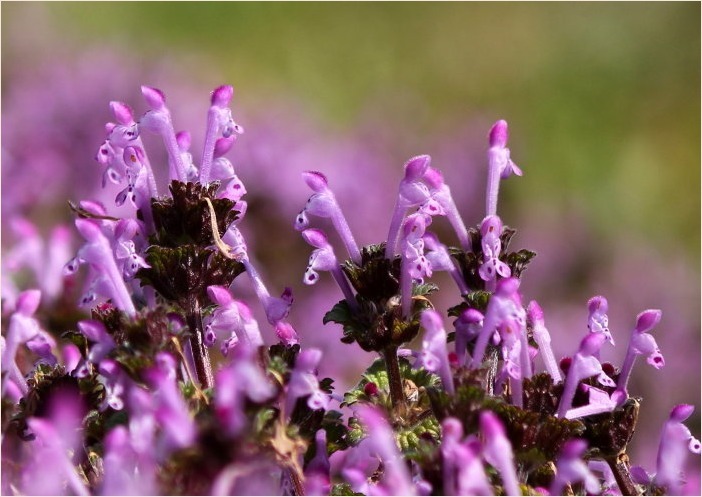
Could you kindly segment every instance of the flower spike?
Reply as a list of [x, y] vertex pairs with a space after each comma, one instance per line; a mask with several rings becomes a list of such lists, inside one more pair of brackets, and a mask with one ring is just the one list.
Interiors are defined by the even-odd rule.
[[211, 106], [208, 112], [207, 125], [207, 129], [201, 165], [199, 181], [204, 185], [209, 184], [213, 158], [214, 157], [218, 136], [221, 132], [222, 137], [227, 138], [234, 136], [233, 133], [242, 134], [244, 130], [237, 124], [233, 120], [229, 103], [233, 96], [234, 91], [232, 87], [228, 85], [223, 85], [212, 91]]
[[170, 162], [173, 166], [171, 170], [171, 179], [176, 179], [183, 182], [187, 182], [187, 170], [182, 157], [172, 122], [170, 112], [167, 107], [164, 94], [158, 89], [146, 86], [142, 86], [142, 95], [151, 109], [139, 121], [139, 128], [143, 128], [148, 130], [161, 136], [168, 153]]
[[665, 365], [665, 361], [655, 340], [648, 332], [660, 322], [662, 311], [657, 309], [650, 309], [640, 313], [637, 317], [636, 325], [631, 334], [626, 356], [620, 372], [617, 384], [617, 390], [620, 394], [619, 404], [622, 404], [628, 396], [627, 386], [636, 357], [642, 354], [647, 355], [647, 362], [656, 369], [660, 369]]
[[605, 340], [604, 335], [596, 333], [590, 333], [582, 340], [579, 350], [572, 359], [568, 373], [565, 382], [558, 409], [558, 417], [562, 418], [567, 417], [567, 413], [572, 406], [572, 402], [578, 385], [581, 380], [597, 375], [600, 383], [609, 387], [615, 387], [614, 381], [604, 373], [601, 363], [595, 356], [599, 351]]
[[668, 419], [665, 423], [662, 431], [657, 458], [657, 468], [654, 480], [657, 485], [665, 487], [671, 495], [680, 495], [682, 487], [682, 471], [688, 451], [700, 455], [700, 441], [693, 437], [690, 431], [683, 423], [694, 411], [694, 405], [679, 404], [673, 408]]
[[551, 338], [547, 328], [545, 326], [543, 311], [537, 302], [532, 299], [527, 308], [527, 319], [532, 327], [534, 339], [539, 347], [539, 351], [543, 357], [546, 369], [549, 374], [552, 378], [555, 384], [562, 380], [561, 374], [551, 346]]
[[422, 344], [422, 351], [420, 355], [420, 362], [426, 370], [437, 373], [440, 377], [445, 390], [452, 396], [455, 390], [448, 357], [447, 346], [447, 335], [440, 316], [437, 312], [431, 309], [423, 311], [420, 319], [422, 326], [425, 330], [425, 335]]
[[297, 216], [295, 222], [295, 229], [299, 231], [306, 229], [309, 225], [308, 214], [324, 218], [330, 218], [342, 241], [346, 247], [350, 257], [357, 265], [361, 265], [361, 256], [360, 251], [347, 222], [333, 192], [328, 186], [327, 178], [321, 173], [314, 171], [307, 171], [302, 173], [304, 180], [314, 193], [308, 200], [304, 208]]
[[501, 242], [500, 237], [502, 233], [503, 227], [502, 223], [499, 217], [493, 215], [485, 218], [481, 224], [481, 243], [483, 255], [483, 262], [479, 268], [479, 275], [486, 283], [486, 290], [494, 292], [496, 285], [498, 275], [504, 278], [509, 278], [511, 275], [511, 270], [505, 263], [499, 260], [501, 249]]
[[490, 147], [488, 151], [488, 176], [486, 200], [486, 216], [496, 215], [500, 180], [508, 177], [512, 174], [519, 176], [523, 174], [520, 168], [516, 166], [510, 157], [510, 150], [506, 147], [508, 139], [508, 127], [507, 122], [503, 120], [499, 120], [492, 127], [489, 134], [489, 141]]
[[606, 298], [602, 296], [595, 296], [588, 301], [588, 309], [589, 313], [588, 320], [588, 329], [593, 333], [602, 333], [613, 346], [615, 345], [614, 341], [608, 326], [609, 322], [607, 314], [608, 310], [608, 302]]
[[499, 472], [507, 495], [521, 495], [515, 465], [513, 450], [510, 440], [506, 436], [504, 427], [502, 423], [496, 415], [490, 411], [483, 411], [480, 415], [480, 430], [483, 437], [483, 454], [488, 463], [495, 467]]
[[304, 277], [303, 282], [308, 285], [313, 285], [319, 280], [318, 270], [331, 272], [334, 279], [343, 292], [346, 301], [351, 309], [358, 310], [358, 304], [351, 288], [339, 264], [332, 247], [327, 240], [326, 236], [322, 230], [312, 229], [307, 229], [302, 232], [302, 236], [308, 244], [316, 248], [311, 254]]

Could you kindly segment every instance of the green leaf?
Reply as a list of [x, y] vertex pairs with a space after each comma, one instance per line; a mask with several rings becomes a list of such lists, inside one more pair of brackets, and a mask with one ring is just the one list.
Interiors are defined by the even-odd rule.
[[332, 496], [363, 496], [366, 494], [353, 492], [353, 491], [348, 483], [338, 483], [333, 485], [330, 494]]
[[[384, 359], [380, 358], [372, 363], [366, 371], [362, 374], [362, 378], [358, 384], [350, 391], [345, 394], [342, 406], [351, 405], [360, 400], [371, 401], [364, 391], [365, 387], [368, 383], [373, 383], [378, 387], [379, 393], [389, 397], [389, 381]], [[412, 381], [417, 388], [425, 387], [423, 388], [437, 387], [442, 382], [436, 374], [429, 372], [423, 368], [413, 368], [407, 359], [402, 358], [398, 358], [401, 377], [406, 380]]]

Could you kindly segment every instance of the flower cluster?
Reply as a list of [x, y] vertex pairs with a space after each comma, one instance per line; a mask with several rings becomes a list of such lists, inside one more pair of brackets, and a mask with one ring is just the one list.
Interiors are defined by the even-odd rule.
[[[123, 102], [109, 104], [115, 120], [105, 125], [106, 139], [95, 154], [106, 184], [120, 185], [113, 204], [127, 214], [111, 215], [112, 207], [87, 199], [74, 206], [76, 228], [84, 242], [73, 258], [66, 254], [63, 231], [56, 231], [57, 243], [46, 247], [28, 222], [15, 224], [24, 242], [9, 255], [8, 265], [28, 265], [44, 256], [67, 259], [63, 274], [42, 275], [41, 266], [32, 267], [43, 287], [13, 294], [12, 312], [2, 338], [3, 457], [15, 464], [3, 464], [3, 492], [74, 494], [212, 494], [282, 493], [288, 495], [428, 495], [605, 493], [626, 495], [678, 493], [684, 489], [682, 470], [688, 452], [700, 454], [700, 443], [683, 423], [694, 410], [689, 404], [674, 407], [663, 428], [655, 473], [630, 464], [627, 447], [634, 435], [643, 399], [630, 395], [628, 383], [638, 354], [657, 370], [666, 363], [652, 333], [663, 315], [659, 309], [646, 309], [636, 317], [621, 366], [602, 361], [601, 347], [614, 346], [616, 330], [610, 330], [607, 299], [598, 295], [583, 304], [583, 328], [572, 356], [556, 360], [543, 308], [533, 299], [525, 307], [520, 278], [536, 253], [526, 249], [508, 251], [514, 231], [496, 214], [501, 180], [524, 174], [509, 156], [507, 122], [498, 120], [488, 134], [486, 206], [484, 216], [468, 228], [442, 174], [424, 154], [405, 163], [385, 241], [359, 246], [328, 178], [319, 171], [305, 171], [303, 180], [313, 193], [292, 223], [313, 250], [301, 276], [304, 284], [315, 285], [330, 272], [343, 297], [323, 319], [343, 326], [342, 342], [378, 356], [356, 385], [342, 396], [334, 392], [333, 378], [319, 378], [320, 363], [335, 359], [303, 343], [289, 319], [294, 301], [290, 287], [272, 296], [242, 234], [247, 190], [227, 156], [244, 130], [232, 117], [233, 88], [225, 85], [212, 91], [202, 154], [195, 165], [188, 131], [176, 131], [163, 91], [141, 87], [148, 111], [139, 117]], [[38, 315], [43, 294], [53, 297], [67, 281], [85, 286], [74, 313], [58, 323]], [[150, 132], [162, 140], [168, 156], [168, 193], [159, 182], [142, 137]], [[235, 291], [234, 281], [245, 272], [276, 342], [268, 345], [250, 305]], [[438, 271], [448, 271], [458, 290], [452, 307], [442, 314], [431, 300], [439, 289], [430, 279]], [[328, 219], [349, 258], [342, 260], [322, 226], [310, 227], [318, 218]], [[455, 234], [457, 246], [447, 245], [430, 228], [444, 217]], [[421, 335], [418, 350], [411, 345]]]

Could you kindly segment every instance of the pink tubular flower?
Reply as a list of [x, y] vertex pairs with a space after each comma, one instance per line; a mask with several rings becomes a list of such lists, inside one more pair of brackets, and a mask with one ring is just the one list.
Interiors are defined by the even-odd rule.
[[496, 213], [500, 180], [508, 177], [512, 174], [519, 176], [523, 174], [520, 168], [516, 166], [510, 157], [510, 150], [506, 147], [508, 138], [508, 127], [507, 122], [503, 120], [499, 120], [492, 127], [489, 134], [489, 141], [490, 147], [488, 151], [488, 175], [486, 199], [486, 216], [495, 215]]
[[620, 373], [617, 384], [617, 390], [619, 393], [619, 404], [622, 404], [628, 396], [627, 386], [636, 357], [642, 354], [647, 355], [647, 362], [655, 368], [660, 369], [665, 365], [665, 361], [660, 351], [654, 338], [647, 332], [657, 325], [660, 320], [662, 315], [662, 311], [657, 309], [650, 309], [640, 313], [637, 317], [636, 325], [632, 331], [626, 355]]
[[75, 224], [82, 236], [86, 239], [86, 243], [78, 252], [77, 257], [66, 265], [66, 270], [69, 274], [77, 269], [77, 263], [87, 263], [92, 271], [92, 282], [88, 294], [82, 299], [84, 304], [95, 300], [95, 292], [112, 299], [116, 307], [124, 311], [131, 316], [135, 315], [136, 311], [122, 274], [118, 267], [109, 241], [96, 222], [88, 219], [76, 219]]
[[508, 318], [502, 322], [498, 328], [500, 334], [501, 340], [503, 364], [503, 371], [500, 379], [503, 381], [509, 378], [512, 397], [512, 403], [516, 406], [521, 408], [523, 404], [523, 392], [522, 385], [523, 379], [531, 377], [531, 362], [528, 356], [528, 344], [526, 340], [526, 331], [518, 321]]
[[148, 86], [142, 86], [141, 89], [144, 97], [151, 110], [142, 116], [138, 124], [139, 129], [146, 129], [161, 136], [166, 147], [171, 165], [170, 178], [183, 182], [187, 181], [187, 169], [182, 157], [172, 122], [170, 112], [167, 107], [165, 97], [162, 91]]
[[437, 373], [441, 378], [445, 390], [452, 396], [455, 390], [449, 362], [447, 347], [447, 335], [440, 316], [437, 312], [431, 309], [423, 311], [420, 319], [422, 327], [426, 330], [422, 344], [422, 351], [419, 357], [420, 363], [426, 370]]
[[532, 299], [527, 308], [527, 321], [531, 324], [534, 339], [539, 347], [539, 351], [543, 357], [546, 369], [549, 374], [552, 378], [555, 384], [562, 380], [561, 374], [551, 346], [551, 337], [545, 325], [543, 311], [537, 302]]
[[469, 360], [467, 352], [467, 346], [470, 341], [475, 339], [479, 335], [482, 328], [484, 317], [482, 313], [475, 309], [469, 308], [462, 312], [454, 324], [456, 332], [455, 339], [455, 349], [457, 356], [457, 362], [459, 366], [465, 365], [467, 360]]
[[459, 213], [449, 187], [443, 180], [443, 176], [440, 171], [429, 166], [424, 175], [424, 180], [429, 187], [433, 202], [437, 202], [441, 209], [439, 212], [435, 209], [427, 208], [422, 209], [429, 215], [446, 215], [449, 222], [456, 233], [461, 247], [465, 250], [470, 250], [471, 243], [469, 237], [468, 232], [462, 218]]
[[199, 179], [201, 184], [208, 184], [210, 180], [210, 176], [218, 135], [220, 134], [225, 138], [231, 137], [235, 133], [242, 134], [244, 129], [234, 122], [229, 104], [234, 92], [233, 88], [228, 85], [223, 85], [212, 91], [211, 105], [208, 111], [207, 124], [207, 128]]
[[521, 495], [518, 479], [516, 473], [513, 450], [510, 440], [506, 436], [504, 428], [501, 421], [490, 411], [483, 411], [480, 415], [480, 428], [483, 442], [482, 446], [483, 454], [487, 462], [497, 469], [501, 476], [504, 488], [507, 495]]
[[329, 271], [340, 288], [350, 308], [354, 310], [358, 310], [358, 305], [350, 285], [347, 280], [342, 270], [334, 253], [333, 247], [328, 242], [326, 236], [322, 230], [312, 229], [307, 229], [302, 232], [302, 236], [308, 244], [316, 248], [312, 253], [310, 257], [303, 281], [305, 284], [312, 285], [318, 281], [319, 277], [317, 271]]
[[683, 423], [694, 412], [694, 405], [680, 404], [673, 408], [668, 419], [665, 423], [662, 432], [657, 458], [657, 468], [654, 482], [658, 485], [666, 488], [667, 492], [672, 495], [679, 495], [682, 489], [683, 479], [682, 471], [688, 451], [700, 455], [700, 441], [693, 437], [690, 431]]
[[297, 358], [288, 383], [286, 405], [286, 411], [288, 415], [292, 415], [296, 402], [300, 397], [309, 396], [307, 403], [308, 407], [313, 410], [322, 409], [327, 409], [329, 404], [329, 396], [319, 388], [318, 380], [315, 373], [321, 359], [323, 353], [318, 349], [310, 348], [300, 352]]
[[139, 456], [134, 450], [131, 443], [129, 430], [124, 425], [119, 425], [111, 430], [106, 436], [104, 442], [105, 448], [104, 465], [105, 471], [101, 489], [101, 495], [151, 495], [156, 491], [154, 479], [144, 464], [138, 464]]
[[[76, 469], [69, 454], [81, 450], [80, 428], [84, 414], [84, 408], [79, 394], [58, 390], [48, 403], [49, 407], [47, 417], [32, 417], [27, 420], [28, 428], [35, 437], [31, 444], [31, 460], [24, 466], [22, 493], [32, 495], [41, 495], [64, 494], [66, 486], [71, 495], [90, 495], [89, 491]], [[51, 470], [47, 470], [48, 463]]]
[[303, 178], [314, 193], [308, 200], [304, 208], [298, 215], [295, 222], [295, 229], [299, 231], [306, 229], [309, 225], [308, 215], [313, 215], [324, 218], [330, 218], [342, 241], [346, 247], [350, 257], [356, 264], [361, 265], [361, 254], [344, 215], [332, 191], [328, 185], [327, 179], [322, 173], [314, 171], [307, 171], [303, 173]]
[[607, 314], [608, 308], [608, 303], [606, 298], [601, 296], [595, 296], [588, 301], [588, 309], [589, 313], [588, 320], [588, 328], [591, 333], [602, 333], [613, 346], [615, 345], [614, 341], [608, 326], [609, 322]]
[[257, 323], [253, 316], [251, 311], [246, 304], [233, 298], [228, 289], [220, 286], [208, 286], [207, 291], [210, 300], [218, 306], [205, 324], [205, 340], [208, 346], [214, 345], [217, 338], [224, 339], [222, 346], [222, 354], [227, 355], [232, 346], [241, 340], [251, 346], [256, 347], [263, 345], [263, 340]]
[[521, 330], [525, 330], [526, 324], [526, 315], [521, 303], [521, 297], [518, 291], [521, 282], [515, 278], [507, 278], [498, 282], [495, 292], [490, 298], [486, 312], [483, 326], [475, 346], [473, 359], [471, 364], [471, 368], [477, 368], [481, 365], [489, 339], [502, 323], [508, 319], [513, 319]]
[[326, 432], [323, 428], [316, 432], [315, 439], [316, 451], [315, 455], [306, 466], [304, 471], [305, 479], [305, 491], [306, 495], [329, 495], [331, 487], [330, 468], [329, 458], [327, 454], [327, 441]]
[[579, 439], [572, 439], [565, 443], [560, 453], [557, 463], [556, 475], [553, 480], [550, 490], [550, 495], [562, 495], [565, 485], [583, 482], [588, 494], [597, 494], [600, 490], [600, 485], [599, 481], [591, 472], [588, 467], [582, 459], [582, 456], [587, 448], [587, 441]]
[[263, 402], [271, 398], [276, 392], [275, 388], [269, 381], [265, 374], [260, 368], [256, 360], [254, 348], [244, 344], [234, 349], [233, 358], [231, 362], [217, 373], [215, 378], [214, 401], [215, 413], [229, 435], [236, 435], [246, 426], [247, 418], [244, 410], [244, 402], [246, 398], [256, 402]]
[[[15, 274], [27, 267], [31, 271], [34, 286], [41, 290], [43, 299], [47, 302], [52, 302], [58, 298], [63, 290], [65, 277], [63, 267], [66, 261], [70, 258], [72, 250], [71, 243], [72, 234], [67, 226], [61, 225], [54, 227], [47, 239], [42, 238], [36, 226], [28, 220], [18, 217], [12, 217], [9, 221], [9, 225], [16, 243], [8, 251], [3, 253], [2, 263], [3, 283], [7, 276]], [[3, 310], [12, 310], [14, 298], [3, 289]]]
[[367, 429], [368, 435], [361, 443], [367, 446], [371, 453], [376, 454], [382, 462], [385, 468], [384, 475], [380, 483], [386, 495], [411, 495], [415, 493], [410, 474], [401, 455], [398, 450], [392, 429], [385, 417], [377, 408], [366, 405], [362, 405], [356, 409], [358, 416]]
[[459, 420], [455, 418], [447, 417], [442, 423], [442, 437], [441, 448], [443, 472], [443, 490], [445, 495], [492, 495], [493, 491], [486, 474], [480, 455], [479, 443], [475, 440], [463, 440], [463, 428]]
[[451, 276], [458, 287], [461, 295], [467, 294], [469, 290], [456, 263], [451, 258], [446, 245], [442, 244], [434, 233], [430, 232], [426, 232], [423, 237], [425, 247], [428, 251], [425, 255], [433, 271], [447, 271]]
[[558, 412], [557, 416], [561, 418], [568, 417], [567, 413], [571, 409], [577, 386], [581, 380], [598, 375], [598, 381], [605, 386], [614, 387], [615, 385], [614, 381], [603, 372], [601, 363], [595, 356], [599, 351], [605, 340], [604, 335], [596, 333], [590, 333], [582, 340], [578, 351], [572, 359], [568, 373], [565, 380], [563, 392], [559, 404]]
[[402, 235], [401, 250], [402, 256], [400, 282], [400, 287], [402, 311], [403, 317], [408, 318], [411, 309], [412, 295], [412, 284], [413, 280], [417, 280], [421, 284], [423, 281], [424, 277], [430, 277], [432, 273], [432, 269], [428, 260], [424, 255], [424, 243], [423, 238], [427, 224], [431, 222], [431, 218], [420, 212], [418, 212], [407, 217], [402, 228]]
[[428, 188], [422, 181], [423, 178], [429, 167], [431, 159], [428, 155], [422, 155], [411, 158], [407, 161], [404, 166], [405, 177], [401, 180], [387, 239], [385, 257], [391, 260], [394, 256], [400, 234], [400, 232], [407, 209], [425, 204], [431, 200], [431, 196]]
[[485, 218], [481, 224], [481, 243], [483, 255], [483, 262], [479, 268], [479, 274], [482, 280], [486, 282], [486, 290], [493, 292], [495, 291], [498, 275], [504, 278], [511, 277], [511, 270], [505, 263], [499, 260], [501, 249], [501, 244], [500, 235], [502, 234], [503, 226], [499, 217], [493, 215]]
[[164, 352], [159, 352], [156, 357], [156, 365], [147, 372], [149, 382], [154, 394], [155, 418], [162, 428], [164, 448], [167, 451], [181, 449], [190, 445], [194, 442], [196, 435], [196, 425], [181, 394], [176, 382], [175, 361], [172, 356]]
[[4, 395], [11, 377], [21, 390], [26, 391], [26, 382], [19, 371], [15, 359], [19, 346], [26, 343], [39, 335], [41, 331], [39, 323], [34, 316], [40, 304], [41, 294], [40, 290], [28, 290], [21, 293], [17, 299], [15, 313], [11, 316], [1, 361], [2, 377], [2, 395]]

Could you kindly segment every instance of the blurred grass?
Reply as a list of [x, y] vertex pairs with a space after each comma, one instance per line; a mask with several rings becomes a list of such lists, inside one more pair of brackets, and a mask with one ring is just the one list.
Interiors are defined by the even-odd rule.
[[[503, 116], [513, 128], [512, 150], [526, 174], [519, 187], [504, 193], [507, 205], [527, 208], [530, 198], [547, 198], [556, 208], [583, 207], [606, 237], [625, 229], [655, 243], [663, 250], [681, 246], [699, 268], [700, 213], [700, 4], [694, 3], [211, 3], [198, 2], [52, 3], [42, 4], [44, 22], [60, 27], [61, 39], [54, 40], [56, 50], [77, 50], [97, 42], [129, 48], [137, 59], [157, 58], [165, 52], [196, 56], [203, 65], [211, 65], [246, 98], [264, 105], [270, 94], [294, 94], [340, 129], [351, 125], [369, 105], [391, 112], [394, 105], [405, 105], [419, 127], [429, 128], [467, 116], [486, 116], [486, 123]], [[31, 6], [3, 3], [3, 31], [25, 29], [27, 38], [42, 36], [41, 23], [33, 23]], [[29, 56], [38, 62], [51, 53], [29, 53], [15, 42], [8, 49], [3, 42], [4, 71], [15, 61]], [[193, 77], [213, 85], [209, 75], [194, 71]], [[12, 23], [24, 19], [24, 27]]]

